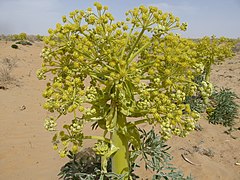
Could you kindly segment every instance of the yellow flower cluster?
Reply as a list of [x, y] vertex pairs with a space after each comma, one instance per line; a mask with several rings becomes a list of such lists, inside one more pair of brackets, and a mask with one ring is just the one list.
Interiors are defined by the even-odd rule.
[[96, 153], [96, 154], [104, 156], [102, 155], [104, 155], [108, 152], [109, 148], [108, 146], [110, 146], [108, 144], [103, 141], [97, 141], [99, 142], [95, 143], [95, 145], [93, 149]]
[[46, 118], [45, 121], [44, 126], [46, 130], [51, 131], [55, 131], [56, 129], [54, 128], [58, 125], [57, 124], [54, 118], [52, 117], [48, 118]]
[[[187, 24], [182, 22], [170, 13], [164, 13], [156, 7], [148, 7], [142, 6], [126, 12], [127, 22], [115, 22], [113, 16], [107, 11], [107, 7], [95, 2], [96, 12], [89, 8], [85, 11], [81, 10], [75, 10], [69, 14], [69, 18], [62, 16], [63, 24], [58, 23], [55, 29], [49, 29], [49, 36], [44, 39], [45, 46], [42, 52], [43, 63], [42, 68], [38, 73], [38, 79], [46, 79], [48, 74], [51, 79], [42, 95], [47, 99], [43, 107], [51, 112], [57, 111], [61, 115], [73, 112], [75, 121], [64, 127], [67, 133], [62, 131], [54, 138], [53, 143], [58, 138], [63, 142], [65, 148], [61, 152], [63, 156], [69, 142], [80, 146], [83, 138], [82, 129], [85, 122], [92, 122], [104, 129], [114, 129], [117, 123], [114, 119], [117, 115], [147, 119], [146, 121], [151, 124], [160, 124], [160, 132], [165, 139], [169, 139], [172, 135], [185, 136], [194, 129], [194, 125], [198, 118], [198, 114], [191, 111], [190, 106], [184, 102], [186, 97], [194, 95], [198, 89], [197, 84], [193, 82], [194, 78], [203, 72], [204, 62], [196, 60], [200, 54], [196, 52], [197, 44], [170, 32], [175, 29], [186, 30]], [[56, 125], [51, 122], [46, 126], [51, 128]], [[206, 92], [211, 91], [206, 86]], [[77, 113], [82, 117], [77, 119]], [[97, 149], [103, 145], [97, 144]]]
[[[65, 157], [68, 152], [68, 151], [71, 147], [71, 151], [74, 153], [77, 153], [78, 151], [78, 147], [82, 147], [83, 131], [82, 133], [83, 127], [83, 120], [78, 118], [77, 118], [73, 120], [72, 119], [72, 123], [68, 125], [66, 124], [62, 127], [66, 130], [65, 131], [63, 130], [59, 132], [56, 133], [53, 138], [52, 141], [54, 145], [53, 148], [54, 150], [58, 150], [59, 148], [59, 146], [63, 147], [58, 151], [61, 157]], [[60, 143], [61, 142], [63, 143]]]

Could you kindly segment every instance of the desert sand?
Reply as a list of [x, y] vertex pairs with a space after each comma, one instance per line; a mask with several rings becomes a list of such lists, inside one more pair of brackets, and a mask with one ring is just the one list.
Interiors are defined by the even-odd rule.
[[[48, 114], [41, 106], [44, 100], [41, 94], [45, 87], [46, 82], [37, 80], [35, 71], [41, 67], [42, 61], [40, 57], [40, 53], [44, 43], [36, 42], [31, 46], [25, 46], [19, 45], [19, 49], [10, 48], [13, 42], [0, 41], [0, 70], [4, 65], [2, 62], [7, 58], [11, 61], [15, 61], [15, 66], [12, 68], [11, 75], [13, 79], [9, 84], [0, 84], [0, 180], [51, 180], [58, 179], [57, 175], [61, 166], [63, 166], [67, 159], [61, 159], [56, 151], [53, 151], [51, 141], [52, 135], [44, 129], [43, 125], [44, 119]], [[234, 163], [240, 162], [240, 131], [235, 131], [231, 136], [225, 133], [227, 128], [220, 125], [215, 125], [209, 124], [204, 115], [199, 122], [203, 130], [192, 132], [188, 137], [184, 138], [175, 137], [168, 142], [171, 147], [170, 152], [174, 157], [172, 162], [174, 166], [180, 169], [187, 175], [191, 174], [197, 180], [240, 180], [240, 167]], [[240, 98], [240, 52], [236, 57], [223, 63], [222, 65], [214, 65], [211, 77], [213, 84], [219, 87], [224, 87], [231, 88]], [[146, 179], [150, 176], [145, 171], [139, 171], [142, 179]], [[238, 117], [236, 127], [240, 127], [240, 119]], [[184, 160], [182, 155], [193, 163], [192, 164]], [[240, 105], [240, 99], [236, 100]]]

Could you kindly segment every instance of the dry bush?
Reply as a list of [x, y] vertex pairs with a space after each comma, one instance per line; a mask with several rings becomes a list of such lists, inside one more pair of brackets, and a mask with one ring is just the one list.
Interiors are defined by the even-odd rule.
[[9, 58], [5, 58], [2, 60], [2, 64], [8, 68], [10, 70], [11, 70], [15, 67], [17, 66], [17, 60], [15, 59], [10, 58], [12, 59]]
[[0, 85], [4, 87], [8, 85], [16, 83], [18, 81], [11, 75], [13, 74], [11, 74], [14, 67], [16, 67], [16, 63], [17, 63], [16, 59], [5, 58], [1, 61], [0, 74]]
[[1, 67], [0, 70], [0, 83], [3, 84], [1, 83], [6, 84], [8, 84], [15, 80], [15, 79], [16, 78], [12, 77], [11, 72], [11, 70], [5, 67]]

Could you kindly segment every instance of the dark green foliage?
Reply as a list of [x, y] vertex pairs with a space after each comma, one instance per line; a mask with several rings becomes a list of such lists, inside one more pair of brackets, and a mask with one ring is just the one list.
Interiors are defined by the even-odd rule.
[[228, 89], [222, 89], [218, 92], [214, 92], [211, 97], [211, 101], [213, 105], [213, 107], [212, 108], [208, 108], [207, 112], [208, 114], [208, 119], [210, 123], [215, 124], [221, 124], [225, 126], [232, 127], [235, 123], [235, 118], [237, 118], [238, 111], [238, 107], [240, 107], [233, 101], [237, 98], [238, 98], [236, 94]]
[[14, 44], [10, 46], [13, 47], [11, 48], [18, 49], [18, 46], [15, 44]]
[[193, 180], [193, 176], [192, 178], [191, 175], [186, 177], [185, 179], [184, 176], [182, 172], [180, 171], [176, 171], [177, 169], [173, 167], [169, 167], [164, 170], [166, 170], [170, 171], [166, 173], [164, 172], [160, 172], [156, 174], [152, 177], [152, 180], [162, 180], [160, 179], [165, 180]]
[[27, 45], [32, 45], [32, 43], [30, 43], [30, 42], [25, 40], [21, 40], [21, 41], [16, 42], [16, 44]]
[[86, 148], [88, 149], [85, 149], [79, 153], [75, 155], [70, 151], [68, 156], [70, 160], [69, 162], [64, 165], [61, 169], [61, 171], [59, 174], [60, 178], [62, 178], [66, 180], [77, 180], [81, 176], [87, 179], [88, 175], [89, 177], [91, 176], [95, 177], [95, 175], [93, 176], [94, 171], [101, 168], [101, 160], [100, 156], [96, 155], [92, 149], [90, 148]]

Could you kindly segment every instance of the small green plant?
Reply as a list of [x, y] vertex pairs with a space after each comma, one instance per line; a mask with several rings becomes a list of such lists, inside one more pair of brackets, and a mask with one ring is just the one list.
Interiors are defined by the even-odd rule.
[[18, 49], [18, 45], [14, 44], [10, 46], [14, 49]]
[[152, 129], [148, 132], [147, 132], [143, 129], [139, 129], [141, 135], [140, 137], [142, 144], [141, 142], [141, 147], [137, 152], [136, 150], [130, 151], [130, 154], [131, 162], [134, 162], [131, 167], [134, 169], [140, 167], [137, 161], [144, 161], [145, 165], [145, 169], [155, 173], [152, 177], [152, 180], [157, 180], [166, 179], [173, 180], [177, 179], [186, 180], [190, 180], [193, 178], [190, 176], [184, 177], [184, 174], [170, 163], [170, 161], [174, 158], [167, 152], [170, 148], [165, 142], [159, 135], [155, 133], [154, 129]]
[[209, 122], [213, 124], [222, 124], [223, 126], [232, 127], [235, 123], [235, 119], [237, 118], [238, 112], [238, 107], [239, 107], [234, 100], [237, 98], [238, 98], [236, 94], [228, 89], [221, 89], [219, 92], [217, 91], [213, 93], [211, 97], [212, 107], [210, 107], [207, 109], [208, 117]]

